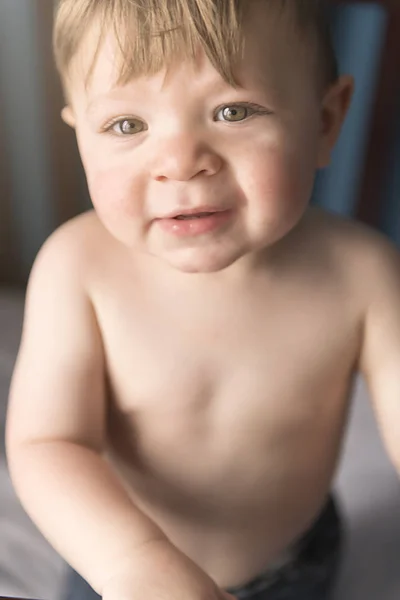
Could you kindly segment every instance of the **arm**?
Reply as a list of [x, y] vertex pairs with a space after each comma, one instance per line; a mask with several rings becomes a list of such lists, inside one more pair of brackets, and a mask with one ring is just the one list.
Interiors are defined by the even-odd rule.
[[6, 432], [7, 455], [11, 477], [17, 493], [26, 511], [58, 552], [101, 594], [104, 585], [133, 553], [152, 540], [167, 540], [159, 528], [133, 505], [120, 483], [102, 456], [104, 445], [106, 403], [104, 381], [104, 361], [102, 343], [94, 312], [84, 288], [82, 251], [71, 227], [67, 226], [55, 233], [43, 247], [34, 265], [28, 287], [22, 340], [11, 385]]
[[366, 295], [369, 300], [365, 318], [364, 335], [360, 361], [360, 369], [366, 380], [371, 396], [379, 427], [389, 456], [396, 469], [400, 474], [400, 253], [387, 241], [379, 238], [379, 242], [374, 246], [366, 257], [367, 269], [364, 274], [366, 280], [370, 282]]

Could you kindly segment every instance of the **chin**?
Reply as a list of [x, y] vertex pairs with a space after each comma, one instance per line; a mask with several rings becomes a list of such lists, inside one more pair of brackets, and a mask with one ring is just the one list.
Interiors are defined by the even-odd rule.
[[242, 257], [244, 253], [242, 252], [216, 255], [215, 253], [213, 254], [205, 253], [204, 250], [185, 251], [184, 253], [164, 256], [162, 260], [168, 263], [173, 268], [184, 273], [215, 273], [223, 270], [229, 267]]

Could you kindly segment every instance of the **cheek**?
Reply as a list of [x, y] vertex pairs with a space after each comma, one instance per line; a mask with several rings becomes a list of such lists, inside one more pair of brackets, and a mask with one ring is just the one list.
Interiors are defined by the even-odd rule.
[[81, 157], [83, 164], [92, 203], [100, 219], [106, 224], [118, 223], [123, 220], [130, 222], [141, 214], [143, 202], [144, 192], [140, 177], [132, 166], [132, 157], [127, 155], [123, 156], [110, 152], [108, 147], [104, 147], [103, 140], [94, 139], [93, 135], [88, 131], [84, 124], [80, 124], [77, 128], [77, 139]]
[[254, 148], [248, 162], [248, 167], [243, 187], [248, 197], [253, 198], [261, 210], [271, 214], [284, 213], [288, 210], [303, 206], [309, 201], [312, 191], [316, 169], [316, 149], [311, 136], [307, 145], [303, 137], [296, 139], [292, 136], [287, 143], [283, 142], [260, 149]]
[[142, 212], [142, 203], [143, 193], [137, 180], [130, 174], [128, 169], [119, 167], [96, 170], [87, 169], [87, 178], [90, 195], [95, 209], [101, 219], [108, 221], [115, 221], [121, 219], [129, 220], [136, 219]]

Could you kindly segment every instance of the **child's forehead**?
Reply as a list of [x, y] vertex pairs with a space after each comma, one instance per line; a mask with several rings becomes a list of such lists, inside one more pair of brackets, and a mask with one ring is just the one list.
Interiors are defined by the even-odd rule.
[[[304, 44], [300, 44], [300, 38], [283, 18], [264, 19], [255, 9], [248, 13], [243, 29], [244, 35], [243, 51], [235, 66], [235, 75], [239, 87], [270, 85], [275, 86], [278, 80], [290, 72], [295, 72], [298, 76], [302, 55], [306, 54]], [[90, 91], [92, 95], [108, 92], [132, 83], [133, 78], [122, 85], [119, 80], [122, 54], [117, 40], [111, 28], [107, 33], [98, 47], [99, 32], [95, 24], [88, 32], [71, 66], [70, 79], [73, 86], [75, 82], [86, 83], [85, 92]], [[178, 56], [175, 64], [167, 65], [157, 74], [144, 74], [134, 78], [136, 88], [152, 86], [160, 92], [165, 89], [165, 85], [179, 77], [199, 87], [209, 88], [215, 92], [228, 88], [228, 84], [211, 64], [203, 51], [199, 49], [194, 60]]]

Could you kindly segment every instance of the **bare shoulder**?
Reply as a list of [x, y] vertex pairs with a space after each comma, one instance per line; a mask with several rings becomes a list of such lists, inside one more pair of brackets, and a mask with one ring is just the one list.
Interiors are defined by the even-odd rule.
[[102, 446], [103, 384], [104, 361], [101, 332], [90, 296], [87, 290], [88, 275], [100, 241], [101, 231], [91, 213], [86, 213], [60, 226], [45, 242], [37, 256], [30, 275], [27, 289], [21, 341], [10, 388], [10, 397], [7, 421], [7, 445], [9, 450], [30, 440], [60, 439], [78, 441], [96, 449]]
[[331, 213], [321, 209], [313, 208], [309, 214], [307, 227], [311, 228], [312, 235], [322, 252], [324, 246], [329, 248], [330, 253], [335, 256], [351, 279], [358, 282], [364, 289], [373, 288], [376, 280], [389, 275], [399, 277], [400, 252], [394, 243], [382, 233], [356, 220]]
[[309, 225], [315, 233], [316, 245], [313, 251], [323, 253], [325, 248], [329, 248], [328, 254], [333, 260], [335, 272], [340, 274], [340, 281], [345, 282], [347, 303], [355, 309], [365, 334], [364, 341], [369, 338], [373, 329], [380, 330], [383, 322], [391, 319], [391, 332], [397, 331], [400, 337], [400, 252], [394, 243], [382, 233], [357, 221], [330, 214], [322, 210], [312, 210], [309, 219]]
[[400, 473], [400, 439], [399, 435], [400, 407], [399, 401], [400, 393], [400, 253], [398, 248], [382, 233], [355, 221], [331, 215], [322, 211], [313, 211], [308, 224], [316, 233], [318, 248], [329, 247], [331, 256], [335, 256], [334, 262], [344, 276], [346, 283], [346, 293], [345, 300], [339, 308], [344, 312], [348, 306], [357, 309], [355, 313], [360, 324], [361, 337], [357, 360], [357, 369], [363, 376], [367, 384], [381, 434], [388, 454], [396, 468]]
[[54, 231], [44, 243], [38, 254], [38, 259], [43, 255], [52, 256], [69, 260], [78, 260], [82, 264], [98, 255], [98, 251], [103, 248], [106, 243], [110, 243], [110, 237], [98, 219], [94, 211], [88, 211], [71, 219], [60, 226]]
[[70, 274], [70, 283], [74, 281], [84, 286], [89, 282], [91, 273], [101, 262], [104, 256], [108, 254], [111, 245], [116, 243], [104, 228], [93, 211], [88, 211], [68, 221], [56, 229], [43, 244], [35, 260], [30, 277], [30, 282], [38, 278], [54, 278], [56, 272], [66, 280]]

